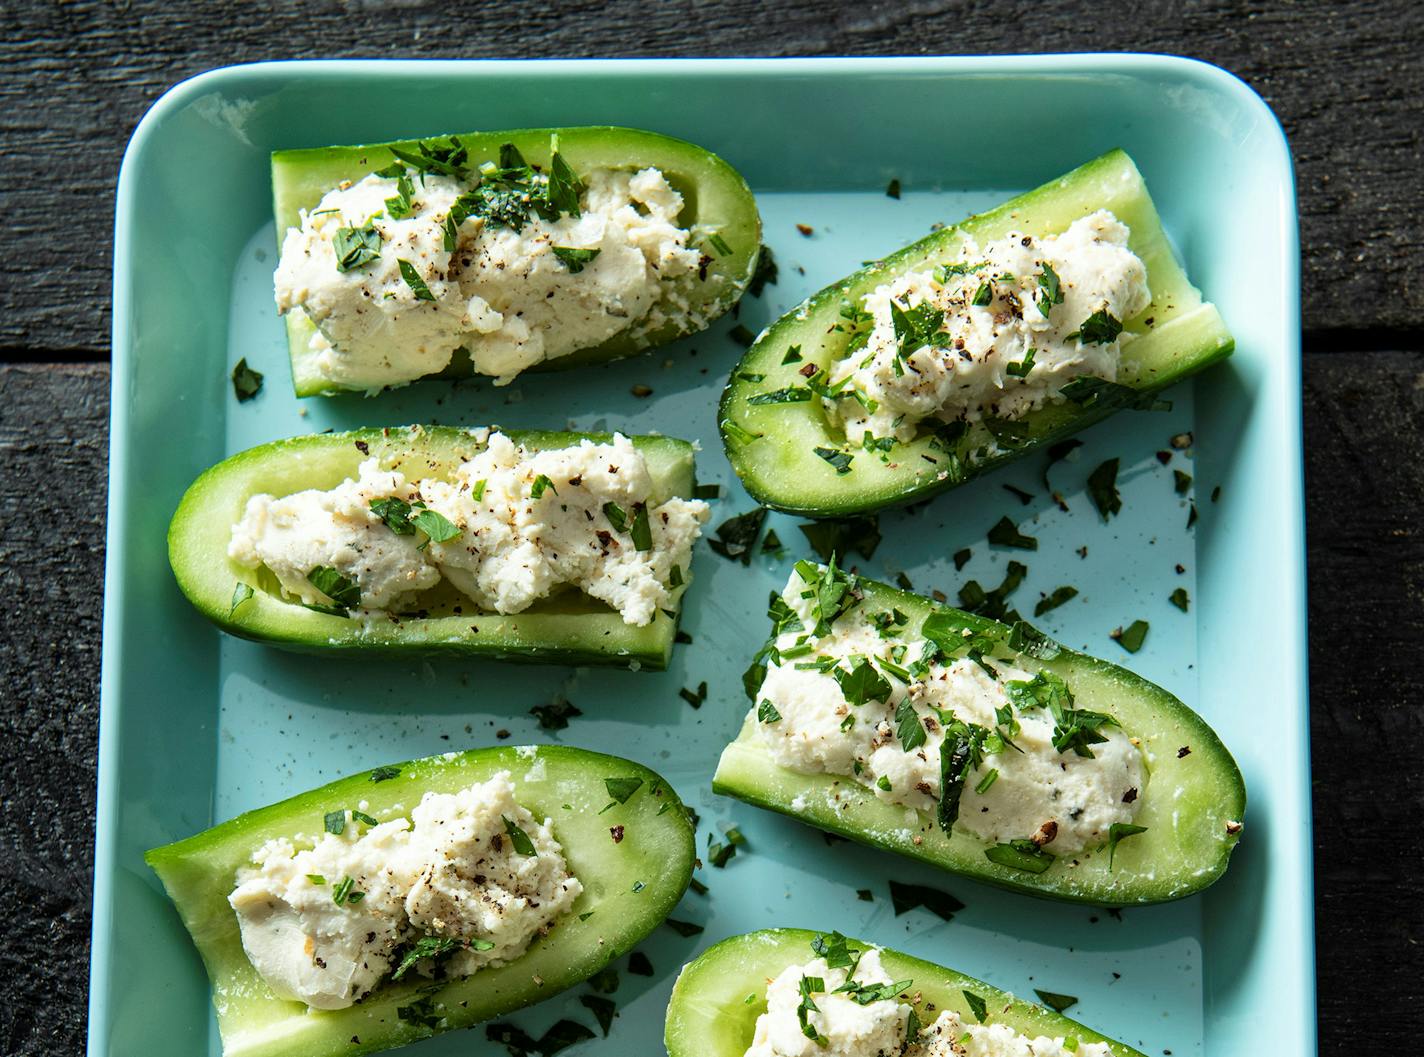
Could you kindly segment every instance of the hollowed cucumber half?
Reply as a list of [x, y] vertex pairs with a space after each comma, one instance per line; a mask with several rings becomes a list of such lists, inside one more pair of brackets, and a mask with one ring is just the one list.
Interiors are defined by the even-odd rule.
[[[650, 131], [610, 126], [592, 126], [465, 133], [455, 137], [468, 152], [467, 168], [476, 169], [485, 162], [498, 163], [501, 146], [512, 143], [529, 163], [547, 171], [555, 140], [560, 154], [579, 175], [597, 169], [630, 170], [657, 167], [685, 200], [678, 224], [692, 232], [691, 244], [702, 250], [706, 267], [686, 283], [672, 284], [688, 308], [673, 303], [671, 290], [661, 304], [669, 320], [652, 330], [632, 328], [596, 346], [540, 363], [531, 371], [561, 370], [619, 359], [701, 330], [736, 304], [752, 276], [758, 260], [761, 224], [754, 197], [740, 173], [717, 155], [694, 144]], [[300, 226], [299, 210], [313, 210], [324, 195], [345, 181], [356, 182], [396, 160], [391, 148], [417, 152], [420, 140], [278, 151], [271, 156], [273, 203], [279, 249], [287, 229]], [[285, 317], [294, 388], [297, 396], [330, 395], [352, 389], [321, 374], [310, 342], [315, 329], [302, 313], [292, 313]], [[475, 374], [469, 356], [458, 353], [440, 377], [455, 378]], [[451, 136], [424, 139], [427, 145], [447, 145]]]
[[[938, 635], [955, 638], [967, 630], [979, 640], [990, 638], [997, 643], [987, 658], [1003, 658], [1027, 672], [1049, 671], [1068, 683], [1077, 707], [1112, 716], [1128, 736], [1137, 740], [1148, 774], [1134, 823], [1147, 829], [1115, 845], [1057, 857], [1041, 872], [993, 861], [986, 853], [995, 847], [957, 826], [947, 839], [931, 814], [881, 800], [849, 776], [799, 773], [777, 765], [750, 716], [737, 737], [723, 752], [713, 779], [714, 790], [851, 839], [1004, 888], [1040, 896], [1104, 906], [1152, 904], [1184, 897], [1209, 886], [1224, 872], [1241, 833], [1246, 791], [1237, 764], [1215, 733], [1194, 711], [1166, 690], [1117, 665], [1063, 647], [1023, 624], [1007, 626], [877, 582], [857, 580], [866, 611], [900, 611], [908, 618], [903, 634], [907, 640], [920, 634], [927, 620], [935, 617]], [[1041, 860], [1026, 864], [1037, 870]]]
[[[203, 473], [186, 492], [172, 520], [168, 537], [170, 562], [183, 593], [204, 615], [230, 634], [301, 652], [452, 653], [543, 663], [630, 665], [660, 670], [667, 665], [676, 632], [678, 604], [692, 576], [684, 570], [684, 585], [674, 589], [672, 605], [643, 627], [628, 625], [614, 609], [572, 589], [540, 601], [524, 612], [506, 616], [475, 611], [473, 602], [456, 595], [432, 598], [429, 615], [367, 621], [326, 614], [283, 599], [271, 574], [242, 567], [228, 559], [228, 542], [250, 496], [263, 493], [282, 496], [310, 488], [328, 489], [359, 473], [359, 463], [370, 457], [413, 478], [446, 475], [484, 448], [489, 431], [441, 427], [404, 427], [302, 436], [270, 443], [234, 455]], [[658, 435], [630, 438], [644, 458], [653, 481], [652, 504], [693, 494], [695, 450], [689, 442]], [[507, 431], [514, 443], [536, 450], [570, 447], [585, 439], [607, 443], [609, 435], [538, 431]], [[252, 588], [252, 597], [234, 607], [239, 583]]]
[[[665, 1039], [669, 1057], [743, 1057], [752, 1042], [757, 1018], [766, 1011], [767, 983], [790, 966], [803, 964], [815, 957], [811, 944], [819, 934], [801, 929], [769, 929], [731, 937], [710, 948], [683, 969], [675, 985], [667, 1013]], [[886, 973], [894, 980], [911, 980], [907, 995], [915, 999], [916, 1015], [921, 1024], [931, 1024], [942, 1010], [955, 1010], [967, 1024], [979, 1023], [966, 992], [984, 1002], [984, 1024], [1003, 1024], [1026, 1036], [1075, 1039], [1080, 1043], [1106, 1042], [1116, 1057], [1144, 1057], [1140, 1052], [1053, 1011], [1018, 999], [971, 976], [883, 947], [879, 954]], [[864, 950], [870, 945], [851, 939], [850, 948]]]
[[[1175, 257], [1141, 175], [1128, 155], [1117, 149], [1048, 184], [1013, 199], [998, 208], [932, 234], [818, 292], [765, 329], [734, 370], [721, 398], [719, 420], [728, 458], [748, 491], [764, 505], [798, 514], [834, 517], [922, 500], [1076, 432], [1228, 356], [1235, 345], [1219, 313], [1191, 283]], [[753, 398], [790, 387], [805, 387], [805, 372], [814, 366], [827, 373], [851, 340], [841, 313], [871, 291], [905, 273], [929, 270], [954, 260], [966, 235], [982, 244], [1016, 231], [1037, 237], [1063, 232], [1075, 221], [1100, 209], [1110, 211], [1130, 227], [1129, 248], [1145, 263], [1152, 302], [1124, 325], [1133, 338], [1125, 346], [1118, 381], [1128, 388], [1079, 402], [1064, 400], [1049, 403], [1014, 422], [1012, 434], [979, 422], [951, 442], [927, 433], [891, 449], [885, 462], [873, 453], [847, 448], [845, 435], [828, 420], [820, 400], [753, 404]], [[786, 363], [791, 346], [799, 346], [800, 358]]]
[[[693, 825], [677, 795], [657, 773], [625, 759], [564, 746], [486, 748], [426, 758], [391, 767], [359, 773], [271, 806], [252, 811], [199, 834], [148, 852], [145, 860], [157, 872], [201, 955], [211, 980], [225, 1057], [352, 1057], [475, 1024], [543, 1000], [590, 977], [646, 937], [676, 905], [689, 882], [695, 854]], [[321, 832], [324, 813], [365, 801], [364, 810], [379, 820], [407, 815], [425, 792], [452, 793], [488, 779], [508, 770], [518, 803], [539, 818], [549, 818], [569, 867], [585, 888], [571, 911], [516, 959], [462, 979], [436, 983], [414, 974], [398, 982], [387, 979], [357, 1005], [327, 1012], [277, 998], [251, 965], [242, 948], [237, 919], [228, 902], [237, 871], [266, 840]], [[611, 800], [607, 779], [643, 783], [621, 803]], [[621, 840], [611, 840], [609, 827], [621, 827]]]

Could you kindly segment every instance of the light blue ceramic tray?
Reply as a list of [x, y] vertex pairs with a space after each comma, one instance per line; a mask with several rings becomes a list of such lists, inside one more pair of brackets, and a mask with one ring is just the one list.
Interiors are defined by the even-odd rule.
[[[717, 938], [764, 926], [838, 927], [1027, 993], [1034, 987], [1081, 996], [1073, 1015], [1148, 1052], [1219, 1057], [1315, 1053], [1303, 572], [1296, 226], [1290, 161], [1279, 127], [1261, 100], [1219, 69], [1144, 55], [988, 59], [498, 63], [330, 62], [223, 69], [177, 86], [152, 109], [132, 139], [120, 178], [115, 263], [112, 453], [89, 1052], [141, 1057], [218, 1052], [203, 967], [140, 853], [253, 807], [374, 764], [490, 742], [504, 729], [515, 743], [547, 740], [527, 710], [563, 693], [584, 712], [557, 740], [630, 755], [664, 772], [703, 815], [701, 835], [735, 821], [750, 843], [725, 869], [699, 871], [711, 894], [690, 894], [676, 916], [707, 925], [694, 939], [661, 928], [646, 945], [656, 976], [624, 976], [613, 1035], [569, 1054], [658, 1054], [664, 1005], [679, 965]], [[782, 279], [742, 307], [741, 322], [755, 331], [803, 296], [868, 259], [1120, 145], [1137, 159], [1191, 275], [1220, 306], [1239, 342], [1232, 361], [1173, 393], [1171, 413], [1126, 413], [1087, 434], [1078, 458], [1053, 472], [1071, 512], [1048, 501], [1037, 458], [910, 512], [883, 516], [884, 545], [862, 571], [953, 594], [965, 578], [997, 583], [1009, 555], [986, 546], [985, 530], [1006, 513], [1042, 541], [1016, 602], [1027, 612], [1039, 592], [1072, 583], [1082, 595], [1041, 621], [1053, 635], [1130, 665], [1179, 694], [1217, 728], [1240, 762], [1251, 797], [1245, 837], [1226, 878], [1202, 897], [1117, 917], [1005, 894], [845, 844], [709, 792], [713, 764], [746, 708], [737, 676], [765, 633], [764, 601], [804, 548], [794, 518], [771, 519], [789, 554], [735, 566], [700, 545], [684, 625], [694, 638], [665, 674], [513, 667], [462, 661], [374, 662], [301, 658], [221, 636], [182, 600], [166, 563], [165, 526], [183, 489], [203, 468], [248, 445], [312, 430], [422, 421], [662, 431], [700, 439], [699, 477], [726, 486], [715, 521], [750, 508], [722, 456], [712, 409], [738, 353], [726, 319], [705, 336], [602, 369], [530, 377], [512, 386], [426, 384], [375, 399], [293, 399], [281, 326], [272, 309], [268, 151], [486, 128], [588, 123], [636, 125], [692, 139], [739, 166], [757, 193]], [[950, 924], [919, 911], [893, 917], [887, 879], [939, 884], [968, 905]], [[1090, 468], [1114, 454], [1122, 458], [1123, 513], [1100, 525], [1082, 489]], [[240, 356], [268, 376], [260, 398], [239, 407], [226, 376]], [[425, 1055], [499, 1052], [476, 1031], [420, 1044]], [[569, 996], [515, 1018], [536, 1034], [560, 1016], [587, 1017]], [[1152, 622], [1145, 649], [1129, 659], [1107, 632], [1138, 617]], [[1194, 473], [1200, 522], [1188, 532], [1186, 503], [1173, 493], [1171, 467]], [[1187, 429], [1196, 445], [1163, 468], [1154, 455]], [[710, 696], [695, 712], [676, 693], [705, 679]], [[1194, 601], [1185, 616], [1166, 602], [1180, 584]], [[964, 545], [975, 553], [961, 574], [947, 557]], [[1011, 483], [1035, 494], [1025, 507], [1001, 486]], [[906, 189], [899, 202], [883, 193], [892, 176]]]

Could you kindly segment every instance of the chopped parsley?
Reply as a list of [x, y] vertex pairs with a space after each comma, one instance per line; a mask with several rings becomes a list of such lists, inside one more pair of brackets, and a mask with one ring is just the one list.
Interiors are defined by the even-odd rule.
[[947, 838], [950, 834], [958, 817], [963, 791], [967, 777], [983, 759], [985, 743], [990, 734], [985, 728], [956, 719], [945, 725], [943, 741], [940, 748], [940, 794], [935, 818]]
[[706, 238], [707, 243], [720, 255], [725, 256], [731, 255], [733, 251], [726, 241], [717, 233], [711, 233]]
[[362, 228], [342, 227], [337, 229], [331, 242], [336, 259], [336, 268], [338, 272], [343, 273], [360, 268], [378, 259], [380, 255], [382, 242], [381, 236], [369, 220]]
[[850, 453], [829, 448], [818, 446], [813, 448], [814, 453], [832, 466], [838, 475], [844, 475], [850, 473], [850, 467], [853, 457]]
[[1072, 586], [1065, 585], [1057, 588], [1048, 595], [1040, 599], [1036, 604], [1034, 610], [1034, 616], [1038, 617], [1066, 603], [1078, 595], [1078, 589]]
[[749, 566], [754, 547], [759, 537], [768, 512], [765, 507], [758, 507], [748, 512], [732, 517], [718, 526], [715, 531], [716, 539], [708, 539], [708, 543], [715, 553], [734, 561], [738, 561]]
[[762, 700], [757, 707], [757, 713], [758, 721], [764, 723], [768, 723], [780, 721], [782, 717], [770, 700]]
[[1109, 828], [1108, 840], [1109, 862], [1109, 869], [1112, 869], [1116, 846], [1124, 839], [1146, 832], [1147, 827], [1123, 823], [1112, 823]]
[[253, 598], [255, 592], [251, 586], [244, 582], [237, 582], [232, 593], [228, 619], [232, 620], [238, 609]]
[[410, 522], [411, 504], [397, 497], [385, 497], [370, 501], [370, 508], [386, 525], [396, 535], [413, 535], [414, 529]]
[[414, 295], [417, 300], [433, 302], [436, 298], [413, 265], [403, 258], [398, 260], [398, 265], [401, 276]]
[[1030, 840], [1019, 839], [1010, 842], [996, 845], [985, 850], [986, 858], [998, 865], [1034, 874], [1041, 874], [1048, 870], [1057, 857], [1047, 852]]
[[552, 251], [556, 258], [565, 265], [569, 273], [576, 274], [581, 273], [587, 265], [597, 258], [600, 252], [600, 248], [585, 249], [565, 247], [552, 247]]
[[532, 841], [527, 834], [517, 823], [505, 816], [501, 816], [506, 831], [516, 852], [526, 856], [533, 856], [537, 854]]
[[897, 178], [892, 178], [887, 185], [886, 192], [887, 197], [898, 200], [901, 198], [901, 181]]
[[364, 899], [365, 893], [354, 889], [354, 879], [347, 875], [333, 887], [332, 896], [333, 902], [338, 906], [358, 903]]
[[1049, 317], [1052, 306], [1064, 303], [1064, 296], [1061, 289], [1060, 278], [1048, 262], [1044, 261], [1041, 266], [1042, 270], [1038, 278], [1040, 293], [1037, 303], [1041, 313], [1045, 318]]
[[1070, 380], [1059, 391], [1060, 396], [1086, 408], [1097, 407], [1125, 407], [1137, 410], [1170, 410], [1171, 403], [1161, 399], [1153, 392], [1143, 392], [1132, 387], [1092, 376], [1084, 375]]
[[927, 734], [923, 724], [911, 701], [907, 698], [900, 702], [895, 711], [896, 731], [904, 752], [910, 752], [927, 742]]
[[608, 1036], [613, 1021], [617, 1014], [615, 1003], [610, 999], [597, 995], [587, 994], [580, 996], [580, 1001], [594, 1016], [605, 1038]]
[[1025, 380], [1030, 373], [1034, 364], [1036, 352], [1036, 348], [1030, 347], [1026, 352], [1022, 360], [1009, 362], [1005, 367], [1005, 374]]
[[1179, 470], [1173, 470], [1175, 494], [1184, 495], [1188, 493], [1191, 487], [1193, 479], [1191, 475]]
[[1116, 340], [1124, 328], [1122, 323], [1104, 308], [1096, 311], [1081, 324], [1078, 333], [1067, 336], [1070, 338], [1077, 337], [1085, 343], [1096, 344], [1108, 344]]
[[253, 399], [261, 391], [264, 375], [250, 368], [244, 356], [239, 359], [232, 372], [231, 378], [236, 398], [240, 403]]
[[759, 249], [753, 274], [747, 286], [747, 292], [754, 297], [760, 297], [767, 284], [776, 285], [778, 278], [778, 269], [773, 252], [769, 246], [762, 244]]
[[861, 658], [850, 670], [840, 667], [832, 669], [831, 674], [841, 688], [847, 702], [853, 706], [860, 706], [871, 700], [886, 702], [891, 694], [891, 687], [887, 680], [865, 659]]
[[538, 474], [532, 483], [530, 493], [530, 498], [536, 500], [542, 498], [546, 491], [551, 491], [557, 496], [558, 494], [557, 489], [547, 475]]
[[756, 335], [745, 326], [741, 324], [737, 324], [729, 330], [728, 335], [733, 340], [744, 348], [748, 348], [754, 344], [756, 340]]
[[987, 1018], [987, 1004], [983, 997], [974, 992], [962, 989], [961, 993], [975, 1018], [978, 1023], [983, 1024]]
[[585, 185], [559, 152], [556, 141], [552, 151], [550, 170], [548, 176], [548, 197], [550, 205], [559, 213], [565, 213], [577, 219], [581, 215], [579, 203], [580, 196], [585, 189]]
[[1183, 612], [1188, 612], [1190, 601], [1188, 593], [1185, 588], [1177, 587], [1169, 597], [1169, 601]]
[[344, 809], [336, 811], [328, 812], [324, 815], [324, 828], [326, 832], [335, 835], [340, 835], [344, 832], [346, 824], [346, 813]]
[[988, 539], [991, 544], [1006, 547], [1033, 551], [1038, 549], [1038, 539], [1021, 533], [1012, 520], [1005, 516], [993, 525], [988, 533]]
[[1078, 997], [1046, 991], [1035, 988], [1035, 993], [1044, 1004], [1061, 1014], [1079, 1002]]
[[1141, 620], [1134, 620], [1126, 629], [1119, 627], [1109, 634], [1117, 643], [1130, 653], [1137, 653], [1143, 645], [1149, 629], [1148, 622]]
[[566, 699], [561, 697], [549, 703], [532, 707], [528, 712], [537, 718], [541, 729], [553, 731], [564, 729], [568, 727], [570, 719], [583, 715], [582, 711]]
[[802, 524], [798, 526], [815, 553], [824, 561], [830, 561], [835, 555], [844, 560], [853, 551], [868, 560], [872, 558], [882, 539], [876, 514], [842, 519], [831, 519]]
[[399, 776], [401, 772], [401, 767], [394, 765], [385, 765], [373, 769], [368, 776], [368, 780], [375, 783], [391, 780]]
[[644, 785], [644, 779], [638, 777], [624, 778], [604, 778], [605, 786], [610, 797], [619, 804], [623, 804]]
[[431, 509], [423, 508], [410, 517], [410, 523], [425, 533], [429, 541], [439, 543], [446, 542], [461, 535], [461, 530], [442, 515]]
[[956, 571], [962, 570], [964, 566], [972, 558], [972, 552], [970, 548], [962, 548], [954, 553], [953, 560]]
[[635, 509], [633, 521], [629, 529], [629, 534], [636, 550], [640, 552], [650, 551], [652, 547], [652, 539], [646, 503], [638, 503]]
[[1122, 509], [1121, 497], [1116, 485], [1119, 463], [1119, 458], [1112, 458], [1099, 465], [1090, 475], [1087, 482], [1088, 494], [1104, 522]]
[[809, 402], [813, 395], [810, 388], [799, 386], [789, 386], [759, 394], [747, 399], [748, 406], [759, 406], [805, 402]]
[[331, 599], [335, 607], [343, 610], [358, 606], [360, 602], [360, 588], [352, 581], [333, 568], [326, 566], [317, 566], [308, 572], [307, 579], [317, 590]]
[[972, 305], [981, 307], [990, 305], [994, 298], [994, 293], [992, 285], [987, 280], [981, 282], [971, 300]]
[[931, 887], [891, 880], [888, 882], [894, 915], [898, 917], [921, 906], [943, 920], [950, 921], [957, 912], [964, 909], [965, 904], [948, 892]]
[[672, 918], [665, 918], [664, 923], [680, 935], [684, 937], [689, 937], [701, 934], [705, 931], [705, 926]]

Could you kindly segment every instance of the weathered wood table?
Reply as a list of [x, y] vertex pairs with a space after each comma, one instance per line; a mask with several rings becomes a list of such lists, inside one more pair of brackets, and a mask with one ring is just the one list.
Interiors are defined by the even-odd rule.
[[1159, 0], [1092, 6], [1058, 0], [912, 3], [583, 1], [492, 5], [431, 2], [183, 4], [122, 2], [0, 5], [0, 192], [5, 222], [0, 303], [0, 713], [0, 1053], [78, 1053], [84, 1042], [107, 447], [110, 242], [113, 190], [125, 141], [143, 112], [170, 84], [210, 67], [269, 58], [370, 56], [819, 55], [1094, 50], [1170, 51], [1216, 62], [1246, 78], [1281, 116], [1296, 156], [1303, 243], [1304, 376], [1321, 1053], [1387, 1054], [1414, 1050], [1424, 987], [1424, 887], [1415, 863], [1417, 813], [1424, 809], [1424, 548], [1419, 529], [1424, 502], [1424, 156], [1423, 6], [1404, 2], [1261, 4]]

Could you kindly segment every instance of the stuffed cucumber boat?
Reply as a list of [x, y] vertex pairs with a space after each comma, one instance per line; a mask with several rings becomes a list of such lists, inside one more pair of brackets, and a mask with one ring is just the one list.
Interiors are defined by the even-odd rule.
[[678, 796], [655, 772], [624, 759], [562, 746], [478, 749], [376, 768], [239, 817], [146, 855], [191, 934], [211, 979], [225, 1057], [342, 1057], [379, 1050], [473, 1024], [542, 1000], [593, 975], [646, 936], [673, 909], [689, 882], [695, 854], [693, 828]]
[[1176, 259], [1139, 171], [1125, 153], [1117, 149], [1038, 189], [912, 244], [814, 295], [763, 332], [732, 373], [718, 412], [728, 458], [749, 492], [766, 506], [811, 516], [838, 516], [923, 499], [1088, 426], [1122, 407], [1152, 407], [1154, 393], [1228, 356], [1234, 343], [1219, 313], [1190, 282]]
[[833, 1055], [876, 1054], [886, 1057], [1000, 1057], [1030, 1053], [1038, 1057], [1144, 1057], [1140, 1052], [1046, 1008], [1025, 1002], [981, 981], [936, 964], [839, 935], [795, 929], [769, 929], [732, 937], [711, 947], [683, 969], [672, 991], [664, 1037], [669, 1057], [780, 1057], [787, 1054], [824, 1053]]
[[483, 132], [374, 145], [279, 151], [272, 155], [274, 210], [281, 255], [274, 279], [277, 303], [286, 320], [294, 386], [298, 396], [377, 390], [427, 377], [491, 376], [501, 385], [525, 370], [564, 368], [608, 361], [699, 331], [734, 305], [755, 271], [760, 245], [760, 221], [752, 194], [738, 172], [710, 151], [672, 137], [625, 127], [577, 127]]
[[262, 445], [231, 457], [202, 474], [186, 492], [169, 527], [169, 556], [180, 588], [196, 607], [228, 633], [299, 651], [450, 652], [541, 662], [665, 667], [674, 640], [680, 599], [691, 579], [690, 554], [709, 507], [694, 499], [693, 445], [673, 438], [417, 426], [304, 436]]
[[1223, 873], [1241, 832], [1246, 793], [1236, 764], [1213, 730], [1171, 693], [1116, 665], [1064, 648], [1022, 622], [1008, 627], [830, 567], [799, 561], [785, 592], [771, 603], [772, 635], [746, 676], [753, 704], [737, 739], [723, 751], [713, 789], [844, 836], [998, 886], [1052, 898], [1110, 906], [1145, 904], [1180, 898], [1209, 886]]

